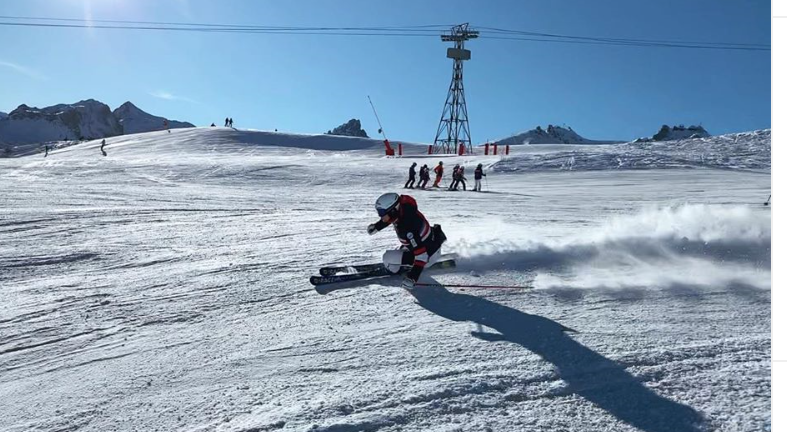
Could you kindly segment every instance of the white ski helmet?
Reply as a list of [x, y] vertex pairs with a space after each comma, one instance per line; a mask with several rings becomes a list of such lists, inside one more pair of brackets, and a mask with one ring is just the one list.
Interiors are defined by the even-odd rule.
[[375, 204], [375, 207], [379, 216], [382, 217], [391, 212], [396, 208], [399, 202], [399, 195], [395, 193], [385, 193], [378, 198]]

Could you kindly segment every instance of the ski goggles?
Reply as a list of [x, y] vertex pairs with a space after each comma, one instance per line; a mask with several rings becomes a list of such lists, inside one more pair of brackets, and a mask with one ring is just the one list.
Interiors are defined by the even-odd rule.
[[389, 218], [389, 222], [394, 222], [398, 217], [396, 208], [394, 208], [387, 211], [383, 210], [377, 210], [379, 216], [382, 218], [387, 216]]

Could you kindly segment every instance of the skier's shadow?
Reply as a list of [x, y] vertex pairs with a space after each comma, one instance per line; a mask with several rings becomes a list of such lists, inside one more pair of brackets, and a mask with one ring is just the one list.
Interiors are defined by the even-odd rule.
[[624, 422], [647, 432], [676, 432], [701, 430], [704, 420], [700, 414], [690, 407], [660, 396], [646, 387], [620, 365], [574, 340], [565, 333], [570, 329], [554, 321], [540, 316], [528, 314], [494, 302], [470, 295], [453, 293], [441, 287], [423, 287], [412, 292], [422, 307], [445, 318], [455, 321], [471, 321], [494, 329], [500, 333], [472, 332], [473, 336], [490, 342], [505, 341], [518, 344], [535, 353], [555, 366], [560, 378], [568, 384], [568, 390], [584, 398]]

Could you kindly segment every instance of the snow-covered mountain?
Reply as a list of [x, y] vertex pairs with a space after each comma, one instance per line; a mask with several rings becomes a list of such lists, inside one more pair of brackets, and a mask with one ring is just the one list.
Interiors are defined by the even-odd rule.
[[351, 119], [347, 122], [325, 133], [331, 135], [337, 135], [359, 137], [368, 138], [368, 136], [364, 129], [362, 129], [360, 120], [356, 119]]
[[4, 112], [0, 112], [0, 120], [4, 119], [8, 117], [8, 114]]
[[140, 109], [131, 102], [126, 102], [112, 112], [114, 116], [122, 126], [123, 134], [129, 134], [154, 131], [166, 128], [172, 129], [194, 127], [191, 123], [165, 119], [167, 118], [152, 115]]
[[0, 141], [12, 144], [19, 144], [54, 141], [98, 138], [118, 135], [122, 134], [122, 128], [107, 105], [93, 99], [89, 99], [72, 104], [60, 104], [43, 108], [30, 107], [23, 104], [11, 112], [7, 118], [0, 120]]
[[[113, 112], [105, 103], [89, 99], [72, 104], [60, 104], [43, 108], [30, 107], [23, 104], [14, 110], [5, 118], [0, 118], [0, 142], [8, 144], [26, 144], [68, 140], [94, 139], [120, 135], [127, 133], [136, 133], [164, 129], [165, 118], [151, 115], [141, 110], [129, 102], [124, 104]], [[194, 127], [189, 123], [169, 121], [169, 128]]]
[[712, 136], [701, 126], [692, 125], [687, 127], [681, 125], [670, 127], [664, 124], [656, 134], [649, 138], [646, 137], [635, 140], [635, 142], [667, 141], [672, 141], [691, 138], [706, 138]]
[[623, 141], [605, 140], [590, 140], [583, 137], [577, 133], [570, 127], [566, 128], [558, 126], [548, 125], [546, 130], [538, 126], [534, 129], [495, 141], [499, 145], [541, 144], [601, 144], [618, 143]]

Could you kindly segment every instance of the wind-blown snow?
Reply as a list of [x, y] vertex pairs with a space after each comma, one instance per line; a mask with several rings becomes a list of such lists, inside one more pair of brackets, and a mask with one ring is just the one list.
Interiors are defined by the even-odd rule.
[[[516, 151], [511, 157], [425, 157], [423, 147], [406, 146], [406, 158], [384, 158], [380, 141], [348, 137], [293, 135], [219, 128], [195, 128], [108, 138], [104, 158], [96, 140], [34, 156], [0, 160], [0, 401], [0, 430], [103, 430], [340, 431], [495, 430], [627, 431], [768, 430], [770, 426], [770, 208], [762, 205], [770, 191], [770, 166], [763, 155], [770, 146], [768, 131], [649, 146], [570, 147], [578, 166], [576, 170], [541, 169], [536, 161], [565, 154], [565, 146]], [[402, 190], [411, 161], [433, 165], [439, 160], [474, 167], [478, 162], [493, 166], [484, 182], [485, 193], [409, 190], [431, 223], [441, 223], [449, 239], [443, 251], [461, 254], [456, 272], [426, 274], [426, 282], [445, 284], [519, 285], [531, 288], [418, 288], [413, 297], [401, 290], [395, 277], [355, 284], [321, 297], [306, 281], [322, 264], [373, 262], [398, 243], [390, 230], [368, 237], [365, 226], [375, 220], [373, 202], [382, 192]], [[655, 170], [614, 168], [601, 155], [616, 152], [637, 161], [662, 160]], [[693, 159], [703, 147], [714, 162], [697, 166]]]
[[[612, 217], [606, 224], [556, 239], [531, 237], [516, 238], [517, 229], [499, 221], [495, 222], [497, 232], [501, 232], [501, 238], [489, 238], [489, 230], [475, 227], [469, 230], [469, 240], [464, 237], [461, 231], [455, 247], [473, 271], [514, 269], [525, 270], [546, 270], [548, 274], [535, 280], [535, 287], [616, 288], [630, 286], [657, 289], [682, 284], [704, 287], [742, 283], [766, 290], [770, 288], [769, 272], [770, 266], [770, 214], [754, 211], [748, 206], [714, 206], [695, 204], [676, 207], [651, 208], [634, 215]], [[663, 268], [681, 270], [673, 273], [664, 273]], [[483, 240], [471, 240], [480, 232]]]

